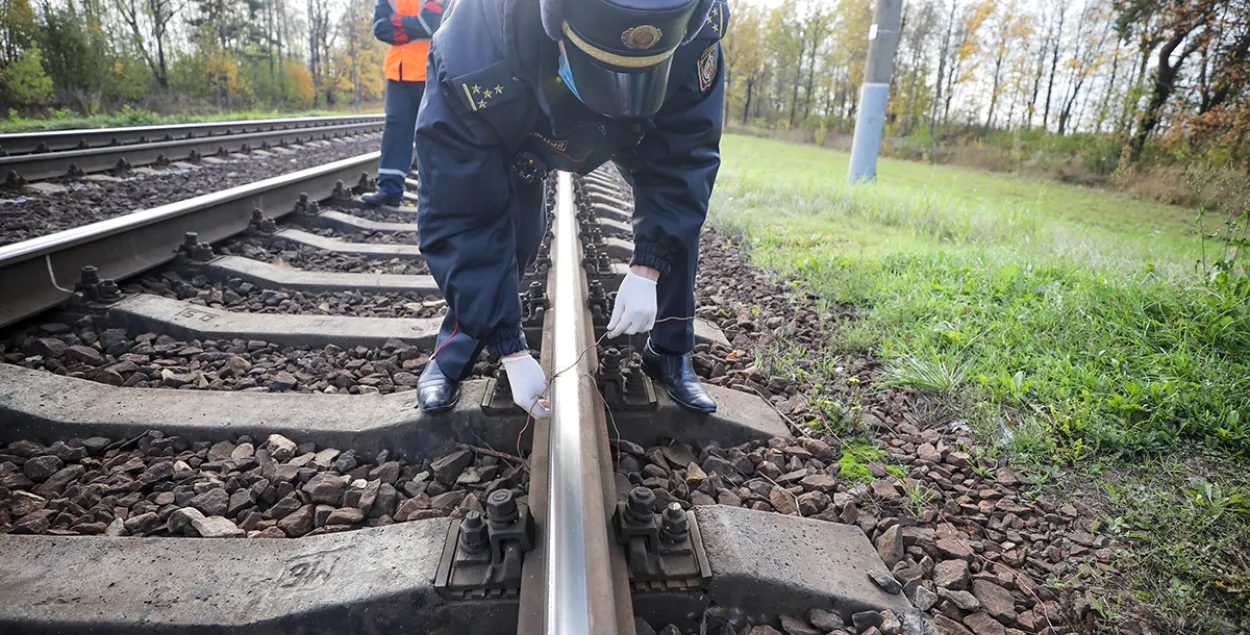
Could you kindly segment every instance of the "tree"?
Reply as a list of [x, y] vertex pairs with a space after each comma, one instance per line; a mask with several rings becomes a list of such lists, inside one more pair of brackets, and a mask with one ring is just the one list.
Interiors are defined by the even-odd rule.
[[1156, 54], [1155, 73], [1149, 99], [1127, 148], [1126, 161], [1135, 164], [1140, 160], [1146, 142], [1162, 120], [1164, 104], [1170, 99], [1177, 87], [1177, 80], [1186, 61], [1204, 46], [1210, 34], [1207, 30], [1219, 4], [1219, 0], [1119, 0], [1115, 5], [1119, 13], [1116, 26], [1122, 34], [1130, 34], [1135, 29], [1151, 29], [1154, 34], [1149, 40], [1162, 42]]
[[[114, 0], [114, 5], [133, 34], [135, 43], [160, 87], [168, 88], [168, 72], [166, 56], [170, 26], [174, 18], [184, 7], [184, 3], [173, 0]], [[155, 55], [151, 52], [154, 47]]]

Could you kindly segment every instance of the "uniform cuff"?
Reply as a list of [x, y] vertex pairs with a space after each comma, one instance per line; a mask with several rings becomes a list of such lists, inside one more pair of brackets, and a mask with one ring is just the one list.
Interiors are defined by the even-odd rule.
[[656, 243], [640, 242], [635, 242], [635, 247], [631, 265], [646, 266], [657, 270], [663, 275], [668, 274], [671, 268], [671, 264], [668, 251]]
[[501, 328], [495, 331], [486, 341], [486, 347], [489, 354], [497, 357], [501, 357], [528, 350], [528, 345], [522, 329], [518, 326]]

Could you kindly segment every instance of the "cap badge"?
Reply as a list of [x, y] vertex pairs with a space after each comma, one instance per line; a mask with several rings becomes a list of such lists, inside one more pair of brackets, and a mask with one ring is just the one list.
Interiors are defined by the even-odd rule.
[[642, 25], [625, 30], [621, 36], [623, 44], [630, 50], [645, 50], [653, 47], [659, 42], [663, 34], [659, 28], [649, 25]]

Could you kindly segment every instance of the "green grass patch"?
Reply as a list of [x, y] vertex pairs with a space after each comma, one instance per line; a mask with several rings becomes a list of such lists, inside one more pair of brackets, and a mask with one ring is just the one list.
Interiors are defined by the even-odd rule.
[[[877, 185], [845, 186], [846, 156], [837, 152], [731, 135], [723, 143], [723, 165], [710, 215], [714, 225], [744, 237], [753, 261], [816, 293], [828, 307], [849, 303], [858, 307], [857, 318], [829, 324], [829, 343], [834, 353], [869, 352], [889, 363], [887, 372], [866, 388], [825, 364], [805, 363], [815, 389], [810, 401], [821, 425], [854, 435], [858, 421], [860, 391], [901, 384], [932, 394], [989, 440], [977, 453], [1011, 455], [1035, 489], [1030, 495], [1065, 495], [1095, 479], [1106, 509], [1096, 529], [1127, 544], [1118, 578], [1107, 578], [1098, 608], [1114, 624], [1119, 617], [1144, 616], [1165, 632], [1206, 633], [1250, 632], [1250, 483], [1245, 477], [1250, 444], [1250, 280], [1245, 267], [1248, 215], [1234, 219], [1206, 219], [1203, 232], [1194, 211], [1148, 203], [1107, 192], [942, 167], [883, 161]], [[838, 465], [843, 479], [870, 479], [866, 460], [876, 446], [854, 439]], [[827, 351], [762, 351], [756, 359], [791, 369], [813, 359], [838, 359]], [[920, 516], [933, 495], [919, 487], [906, 491], [907, 512]], [[1115, 479], [1106, 474], [1105, 465], [1117, 465]]]
[[1100, 487], [1108, 505], [1094, 528], [1132, 548], [1120, 551], [1121, 568], [1129, 578], [1129, 584], [1108, 580], [1109, 586], [1127, 586], [1131, 599], [1125, 607], [1111, 607], [1148, 617], [1175, 633], [1245, 633], [1250, 627], [1250, 478], [1243, 469], [1221, 465], [1221, 458], [1192, 453], [1186, 460], [1168, 457], [1146, 459], [1145, 464], [1088, 470], [1087, 476]]
[[830, 330], [836, 344], [851, 351], [869, 350], [894, 364], [886, 380], [936, 392], [959, 393], [964, 403], [987, 402], [996, 408], [976, 408], [979, 427], [1029, 452], [1073, 461], [1104, 453], [1166, 450], [1180, 440], [1197, 440], [1233, 455], [1250, 452], [1250, 287], [1235, 253], [1207, 240], [1206, 267], [1196, 267], [1205, 247], [1194, 232], [1195, 213], [1083, 188], [1018, 181], [1009, 177], [885, 161], [878, 185], [845, 186], [845, 156], [837, 152], [730, 135], [723, 145], [724, 164], [713, 206], [713, 222], [745, 233], [755, 261], [804, 283], [828, 303], [850, 303], [869, 309], [862, 318]]
[[0, 119], [0, 133], [15, 133], [62, 129], [161, 125], [261, 119], [340, 115], [354, 114], [343, 111], [315, 110], [297, 112], [259, 109], [196, 115], [185, 114], [163, 115], [144, 109], [125, 106], [119, 111], [114, 113], [86, 116], [67, 110], [49, 109], [46, 117], [23, 117], [10, 108], [7, 119]]

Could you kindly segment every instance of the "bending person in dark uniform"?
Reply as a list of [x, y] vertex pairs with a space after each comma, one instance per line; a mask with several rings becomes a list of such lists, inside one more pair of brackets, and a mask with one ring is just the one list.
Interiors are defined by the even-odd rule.
[[634, 252], [630, 271], [618, 292], [609, 329], [610, 337], [652, 331], [643, 353], [644, 366], [682, 406], [697, 412], [714, 413], [716, 406], [693, 371], [690, 354], [693, 348], [694, 285], [700, 233], [718, 169], [724, 92], [720, 40], [729, 19], [723, 0], [459, 0], [448, 12], [433, 40], [429, 58], [429, 87], [418, 118], [417, 135], [420, 247], [449, 306], [434, 356], [417, 385], [421, 408], [434, 413], [452, 408], [459, 397], [459, 383], [469, 375], [482, 348], [502, 358], [516, 403], [538, 417], [549, 414], [542, 402], [548, 381], [529, 349], [521, 326], [520, 275], [536, 254], [545, 229], [542, 179], [550, 169], [586, 174], [612, 159], [634, 189]]

